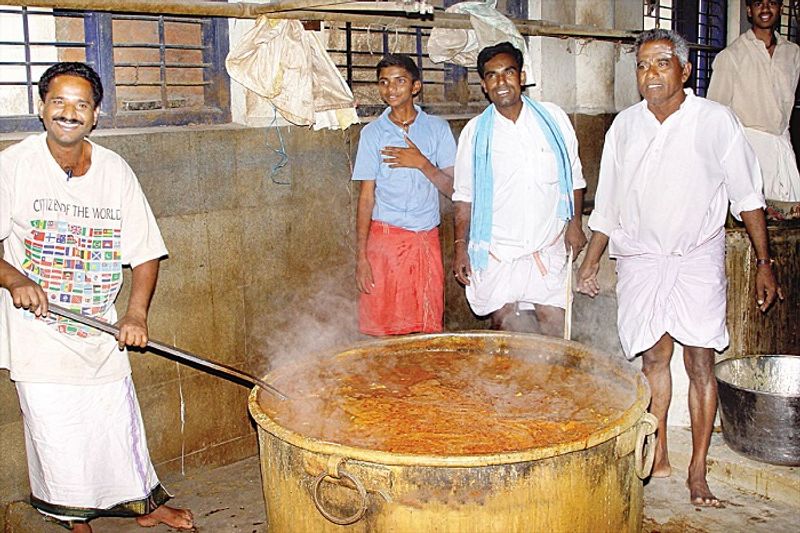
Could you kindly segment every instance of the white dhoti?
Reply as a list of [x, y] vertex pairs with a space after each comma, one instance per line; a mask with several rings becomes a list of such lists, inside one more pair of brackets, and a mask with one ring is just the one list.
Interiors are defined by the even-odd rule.
[[496, 311], [509, 303], [518, 303], [520, 309], [534, 309], [537, 304], [566, 308], [567, 255], [565, 249], [563, 232], [556, 241], [548, 247], [533, 254], [529, 254], [510, 261], [500, 260], [490, 253], [487, 268], [473, 273], [469, 283], [466, 287], [466, 297], [474, 313], [480, 316], [484, 316]]
[[667, 332], [682, 345], [710, 348], [720, 351], [728, 345], [729, 339], [726, 324], [726, 281], [724, 260], [725, 234], [723, 229], [709, 241], [683, 256], [671, 255], [643, 254], [617, 257], [617, 275], [618, 323], [619, 335], [624, 352], [629, 359], [650, 348]]
[[785, 131], [783, 135], [776, 135], [745, 127], [745, 133], [750, 144], [756, 153], [762, 172], [765, 198], [770, 200], [787, 201], [800, 201], [800, 174], [798, 170], [796, 156], [792, 146], [789, 131]]
[[131, 377], [127, 376], [121, 380], [100, 385], [76, 385], [16, 382], [23, 418], [31, 491], [31, 503], [42, 513], [63, 521], [83, 521], [102, 516], [140, 516], [151, 512], [170, 498], [159, 482], [150, 459], [140, 409]]

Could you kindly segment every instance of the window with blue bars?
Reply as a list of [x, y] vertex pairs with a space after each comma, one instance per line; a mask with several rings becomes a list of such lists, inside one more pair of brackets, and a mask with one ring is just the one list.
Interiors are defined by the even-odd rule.
[[463, 107], [471, 102], [481, 106], [486, 106], [481, 90], [479, 78], [475, 69], [464, 69], [460, 86], [463, 93], [454, 98], [454, 76], [448, 74], [456, 65], [433, 63], [427, 52], [427, 42], [431, 32], [430, 28], [414, 27], [385, 29], [377, 29], [348, 23], [330, 23], [325, 27], [328, 34], [328, 45], [327, 50], [353, 92], [358, 103], [358, 111], [361, 116], [378, 115], [386, 107], [377, 93], [375, 66], [386, 53], [409, 55], [419, 67], [423, 89], [416, 102], [429, 110], [435, 108], [437, 113], [457, 113], [463, 111]]
[[[375, 67], [385, 53], [406, 54], [414, 59], [420, 71], [424, 89], [416, 101], [430, 112], [438, 114], [449, 114], [478, 113], [486, 107], [486, 100], [481, 88], [479, 76], [475, 68], [467, 68], [449, 63], [433, 63], [427, 52], [431, 29], [423, 27], [391, 28], [343, 22], [339, 23], [326, 23], [325, 28], [328, 35], [327, 50], [353, 92], [358, 103], [358, 113], [363, 116], [378, 115], [385, 107], [377, 91]], [[496, 9], [510, 18], [527, 18], [528, 0], [498, 0]], [[428, 0], [427, 3], [439, 12], [462, 0]]]
[[691, 76], [687, 83], [699, 96], [705, 96], [711, 76], [711, 68], [715, 55], [726, 46], [727, 0], [643, 0], [643, 29], [659, 28], [675, 30], [686, 38], [690, 44], [690, 61], [693, 67]]
[[136, 127], [156, 125], [182, 125], [194, 123], [224, 123], [230, 121], [229, 79], [223, 66], [228, 47], [227, 23], [226, 19], [70, 11], [22, 7], [1, 7], [0, 15], [0, 131], [37, 131], [41, 129], [37, 114], [39, 77], [51, 65], [60, 61], [84, 61], [93, 66], [102, 79], [105, 93], [99, 127]]
[[782, 7], [780, 22], [777, 29], [780, 34], [792, 42], [800, 44], [800, 32], [798, 26], [800, 26], [800, 3], [796, 0], [786, 0]]

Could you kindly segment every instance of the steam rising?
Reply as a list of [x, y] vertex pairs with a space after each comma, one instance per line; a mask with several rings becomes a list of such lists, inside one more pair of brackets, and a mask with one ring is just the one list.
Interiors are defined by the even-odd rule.
[[276, 287], [275, 291], [281, 311], [262, 324], [254, 325], [254, 330], [262, 333], [253, 335], [254, 345], [248, 352], [260, 355], [259, 360], [253, 361], [253, 368], [260, 377], [271, 370], [324, 353], [335, 353], [366, 337], [358, 332], [357, 317], [357, 294], [351, 272], [335, 272], [316, 274], [303, 288], [293, 293], [280, 295], [281, 287]]

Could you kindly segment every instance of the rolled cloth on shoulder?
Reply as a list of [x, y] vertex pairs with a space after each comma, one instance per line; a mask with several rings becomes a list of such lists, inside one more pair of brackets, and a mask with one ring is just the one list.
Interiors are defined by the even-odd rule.
[[[473, 175], [474, 189], [470, 226], [470, 240], [468, 250], [471, 266], [475, 270], [482, 270], [487, 267], [491, 238], [493, 207], [493, 174], [491, 152], [495, 107], [492, 103], [478, 118], [474, 139], [473, 162]], [[523, 95], [522, 100], [531, 110], [556, 157], [558, 168], [559, 198], [557, 216], [563, 220], [571, 220], [574, 214], [572, 168], [563, 135], [553, 117], [541, 104]]]

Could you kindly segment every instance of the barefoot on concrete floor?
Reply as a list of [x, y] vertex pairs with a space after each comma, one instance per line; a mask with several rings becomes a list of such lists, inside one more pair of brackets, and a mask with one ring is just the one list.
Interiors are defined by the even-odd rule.
[[722, 506], [718, 498], [711, 492], [706, 479], [704, 471], [702, 475], [694, 476], [690, 473], [686, 485], [690, 492], [690, 500], [693, 505], [701, 507], [713, 507], [718, 508]]
[[652, 478], [667, 478], [671, 476], [672, 470], [671, 466], [668, 460], [665, 460], [658, 463], [654, 461], [650, 476]]
[[143, 527], [152, 527], [161, 523], [176, 529], [185, 530], [190, 530], [194, 528], [193, 520], [193, 516], [190, 510], [174, 508], [164, 505], [162, 505], [149, 514], [136, 518], [137, 523]]

